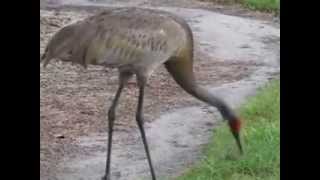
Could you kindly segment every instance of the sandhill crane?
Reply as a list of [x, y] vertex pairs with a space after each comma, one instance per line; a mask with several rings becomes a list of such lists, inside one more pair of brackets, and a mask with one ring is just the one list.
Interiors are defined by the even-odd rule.
[[181, 18], [170, 13], [157, 10], [138, 8], [117, 8], [103, 11], [76, 23], [67, 26], [58, 31], [49, 42], [41, 59], [45, 68], [50, 60], [54, 58], [74, 63], [78, 63], [85, 67], [90, 64], [103, 66], [113, 68], [118, 68], [119, 72], [119, 86], [108, 112], [108, 141], [105, 174], [102, 179], [105, 180], [110, 180], [110, 158], [111, 152], [113, 127], [115, 119], [115, 112], [121, 92], [128, 81], [133, 75], [136, 75], [139, 90], [139, 94], [136, 115], [136, 121], [141, 134], [151, 174], [153, 180], [157, 180], [153, 167], [143, 124], [144, 123], [143, 110], [144, 91], [148, 78], [156, 68], [163, 64], [174, 79], [185, 91], [202, 101], [217, 108], [225, 120], [228, 120], [230, 129], [235, 139], [240, 152], [242, 153], [242, 148], [239, 136], [240, 126], [240, 119], [230, 107], [221, 99], [215, 96], [204, 88], [197, 85], [193, 71], [193, 37], [192, 32], [188, 24]]

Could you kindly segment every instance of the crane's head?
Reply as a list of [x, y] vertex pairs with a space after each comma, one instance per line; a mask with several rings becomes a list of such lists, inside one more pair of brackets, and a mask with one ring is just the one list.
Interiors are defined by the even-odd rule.
[[240, 136], [241, 122], [240, 118], [233, 118], [228, 121], [230, 129], [236, 141], [236, 142], [241, 154], [243, 154], [243, 152]]

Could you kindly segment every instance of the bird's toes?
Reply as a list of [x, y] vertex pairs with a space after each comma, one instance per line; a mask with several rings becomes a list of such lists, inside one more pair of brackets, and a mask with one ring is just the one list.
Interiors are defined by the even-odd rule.
[[105, 175], [100, 179], [103, 180], [110, 180], [109, 176]]

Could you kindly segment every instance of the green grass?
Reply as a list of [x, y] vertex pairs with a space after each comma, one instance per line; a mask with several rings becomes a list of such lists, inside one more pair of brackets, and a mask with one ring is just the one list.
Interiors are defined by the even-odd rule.
[[215, 3], [228, 5], [233, 4], [241, 4], [250, 9], [255, 10], [267, 12], [279, 12], [280, 6], [280, 0], [198, 0], [200, 1], [209, 2], [213, 2]]
[[280, 0], [243, 0], [244, 5], [251, 9], [255, 10], [271, 12], [278, 12], [280, 8]]
[[280, 179], [280, 80], [275, 80], [258, 92], [257, 96], [252, 98], [240, 109], [240, 113], [244, 119], [244, 123], [242, 133], [242, 137], [244, 148], [244, 156], [240, 156], [234, 140], [225, 122], [218, 128], [214, 132], [214, 136], [211, 142], [205, 150], [205, 156], [200, 163], [190, 169], [176, 180], [275, 180]]

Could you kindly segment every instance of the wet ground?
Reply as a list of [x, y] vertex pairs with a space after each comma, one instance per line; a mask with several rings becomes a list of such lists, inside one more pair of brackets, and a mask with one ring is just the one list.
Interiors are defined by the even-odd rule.
[[[106, 112], [117, 88], [117, 71], [93, 66], [87, 70], [66, 63], [54, 62], [40, 72], [41, 85], [40, 89], [41, 145], [41, 180], [61, 180], [96, 180], [102, 176], [105, 163], [107, 132]], [[151, 3], [157, 1], [150, 1], [145, 6], [150, 6], [173, 12], [185, 18], [191, 26], [195, 39], [195, 71], [199, 83], [207, 87], [223, 98], [231, 105], [236, 108], [249, 96], [254, 94], [256, 89], [272, 78], [279, 77], [280, 72], [279, 61], [280, 29], [269, 20], [265, 20], [230, 16], [203, 9], [185, 8], [176, 7], [168, 2], [167, 5], [172, 7], [156, 7]], [[202, 147], [207, 141], [220, 117], [214, 108], [209, 107], [190, 96], [178, 87], [162, 66], [151, 78], [146, 89], [145, 112], [147, 134], [156, 171], [159, 177], [173, 177], [182, 173], [184, 169], [198, 160]], [[123, 94], [117, 113], [114, 137], [114, 147], [112, 157], [112, 170], [114, 179], [128, 180], [149, 179], [148, 167], [140, 137], [135, 124], [134, 115], [136, 107], [137, 93], [136, 83], [132, 81]], [[77, 3], [77, 7], [68, 5], [59, 6], [59, 0], [40, 10], [40, 50], [41, 54], [49, 38], [60, 28], [70, 23], [84, 18], [101, 9], [94, 4], [84, 4], [90, 1], [62, 1], [66, 3]], [[113, 6], [138, 5], [147, 1], [123, 1]], [[110, 5], [104, 1], [104, 6]]]

